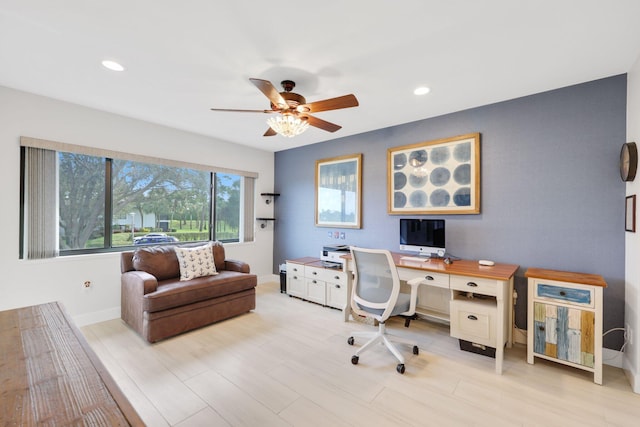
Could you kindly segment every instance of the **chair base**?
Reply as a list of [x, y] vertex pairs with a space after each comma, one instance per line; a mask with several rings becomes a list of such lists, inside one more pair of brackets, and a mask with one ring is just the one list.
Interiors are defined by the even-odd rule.
[[397, 367], [398, 372], [403, 373], [404, 371], [404, 367], [405, 359], [394, 344], [395, 343], [405, 344], [413, 347], [413, 354], [418, 354], [419, 350], [416, 342], [415, 341], [387, 333], [385, 323], [379, 323], [377, 332], [353, 332], [351, 336], [348, 340], [349, 345], [353, 345], [354, 341], [354, 337], [369, 338], [369, 340], [361, 347], [357, 350], [352, 358], [352, 363], [357, 364], [358, 360], [360, 354], [369, 349], [376, 343], [381, 343], [385, 345], [388, 350], [392, 353], [399, 363]]

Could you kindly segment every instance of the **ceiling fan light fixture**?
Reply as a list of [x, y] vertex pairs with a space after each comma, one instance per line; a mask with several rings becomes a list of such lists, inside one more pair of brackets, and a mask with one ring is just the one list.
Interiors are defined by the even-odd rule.
[[302, 133], [308, 129], [309, 125], [307, 121], [291, 114], [283, 114], [276, 117], [272, 117], [267, 120], [267, 124], [276, 132], [281, 135], [287, 137], [293, 137]]

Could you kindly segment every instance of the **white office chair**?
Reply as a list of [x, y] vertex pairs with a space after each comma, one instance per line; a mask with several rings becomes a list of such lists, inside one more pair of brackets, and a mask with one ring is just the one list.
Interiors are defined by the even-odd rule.
[[360, 354], [378, 342], [382, 342], [396, 358], [399, 363], [396, 368], [398, 373], [403, 374], [405, 370], [404, 358], [392, 342], [397, 342], [413, 346], [413, 355], [420, 353], [416, 342], [386, 333], [385, 322], [390, 316], [414, 316], [417, 299], [417, 287], [425, 278], [419, 277], [406, 282], [411, 286], [411, 294], [400, 293], [400, 279], [391, 253], [386, 250], [351, 247], [351, 253], [355, 276], [351, 298], [351, 308], [355, 314], [374, 318], [379, 322], [378, 332], [353, 332], [347, 341], [349, 345], [354, 345], [354, 337], [371, 338], [362, 347], [357, 350], [351, 361], [354, 365], [358, 363]]

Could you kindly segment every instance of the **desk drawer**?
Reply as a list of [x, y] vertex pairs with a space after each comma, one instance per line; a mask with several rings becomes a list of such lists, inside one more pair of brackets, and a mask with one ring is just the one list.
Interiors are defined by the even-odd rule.
[[497, 284], [496, 280], [486, 279], [474, 277], [462, 276], [451, 276], [450, 283], [451, 290], [456, 290], [481, 294], [485, 295], [496, 296], [497, 294]]
[[458, 338], [480, 344], [496, 347], [496, 324], [497, 310], [495, 301], [455, 299], [451, 301], [451, 318], [450, 333], [452, 337]]
[[430, 286], [444, 288], [448, 289], [449, 287], [450, 276], [448, 274], [433, 272], [416, 270], [412, 269], [399, 268], [398, 271], [400, 279], [406, 281], [416, 278], [420, 277], [424, 278], [424, 284]]

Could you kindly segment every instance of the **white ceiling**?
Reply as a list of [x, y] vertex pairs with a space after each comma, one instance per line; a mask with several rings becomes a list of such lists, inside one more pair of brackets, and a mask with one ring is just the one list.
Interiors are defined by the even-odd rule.
[[[321, 1], [207, 0], [0, 0], [0, 85], [10, 87], [270, 151], [277, 151], [378, 129], [627, 72], [640, 55], [640, 2], [636, 0], [445, 0], [325, 0]], [[297, 83], [295, 90], [311, 102], [352, 93], [359, 99], [360, 107], [317, 113], [316, 117], [344, 126], [333, 134], [313, 127], [296, 138], [264, 137], [268, 114], [212, 112], [209, 108], [269, 109], [269, 100], [247, 80], [251, 77], [269, 80], [280, 90], [279, 81], [289, 78]], [[105, 70], [99, 63], [104, 59], [115, 59], [127, 68], [122, 73]], [[412, 92], [417, 85], [431, 86], [431, 93], [417, 98]]]

